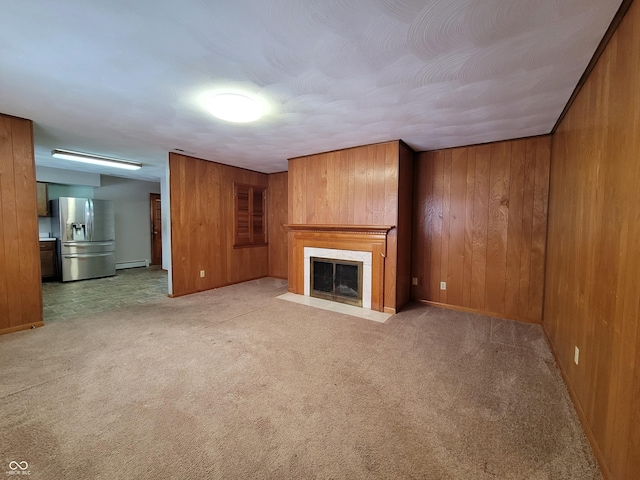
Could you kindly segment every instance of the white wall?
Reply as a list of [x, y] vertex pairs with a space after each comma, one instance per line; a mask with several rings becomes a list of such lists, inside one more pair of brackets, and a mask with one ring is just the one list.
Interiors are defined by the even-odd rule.
[[168, 292], [170, 296], [173, 292], [172, 287], [172, 274], [171, 265], [172, 261], [171, 228], [170, 203], [170, 171], [167, 164], [165, 177], [161, 181], [161, 198], [162, 220], [162, 268], [168, 271]]
[[100, 186], [100, 174], [94, 173], [81, 172], [70, 170], [47, 167], [36, 165], [36, 180], [40, 182], [52, 183], [70, 185]]
[[101, 180], [101, 187], [94, 187], [94, 199], [112, 200], [115, 214], [116, 264], [146, 260], [148, 264], [151, 259], [150, 193], [161, 193], [159, 182], [150, 182], [102, 175]]

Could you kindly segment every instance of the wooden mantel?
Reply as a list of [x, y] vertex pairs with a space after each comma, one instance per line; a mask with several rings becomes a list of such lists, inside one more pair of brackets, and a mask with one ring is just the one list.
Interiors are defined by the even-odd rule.
[[362, 234], [382, 234], [386, 235], [388, 231], [396, 227], [392, 225], [364, 225], [342, 224], [287, 224], [286, 227], [291, 231], [325, 232], [357, 233]]
[[[385, 311], [384, 298], [385, 263], [387, 251], [387, 235], [396, 226], [388, 225], [315, 224], [289, 224], [285, 226], [289, 229], [289, 291], [299, 294], [304, 294], [304, 248], [309, 247], [370, 252], [372, 253], [372, 279], [371, 310]], [[396, 313], [391, 309], [388, 313]]]

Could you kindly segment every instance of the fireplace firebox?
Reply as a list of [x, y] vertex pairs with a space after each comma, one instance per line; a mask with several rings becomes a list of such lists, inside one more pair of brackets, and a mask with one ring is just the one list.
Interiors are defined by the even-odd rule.
[[311, 269], [310, 268], [311, 281], [310, 295], [316, 297], [362, 307], [362, 290], [363, 262], [317, 257], [310, 257]]

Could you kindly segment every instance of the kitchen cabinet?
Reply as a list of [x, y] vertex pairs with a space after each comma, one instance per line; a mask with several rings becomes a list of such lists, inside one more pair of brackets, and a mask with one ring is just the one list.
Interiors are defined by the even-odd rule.
[[40, 251], [41, 271], [42, 279], [53, 278], [57, 278], [57, 264], [56, 243], [55, 239], [48, 241], [40, 240]]
[[37, 190], [37, 211], [39, 217], [46, 217], [50, 216], [49, 210], [48, 193], [48, 184], [41, 182], [36, 182]]

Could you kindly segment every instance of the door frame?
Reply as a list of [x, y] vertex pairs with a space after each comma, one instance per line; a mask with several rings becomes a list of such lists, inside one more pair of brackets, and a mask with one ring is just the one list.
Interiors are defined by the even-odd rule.
[[[161, 201], [161, 195], [156, 193], [150, 193], [150, 240], [151, 246], [150, 265], [158, 265], [162, 266], [162, 240], [160, 247], [160, 255], [159, 262], [154, 263], [154, 227], [155, 201]], [[159, 227], [160, 234], [162, 234], [162, 224]]]

